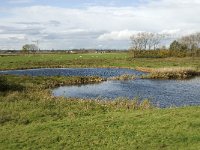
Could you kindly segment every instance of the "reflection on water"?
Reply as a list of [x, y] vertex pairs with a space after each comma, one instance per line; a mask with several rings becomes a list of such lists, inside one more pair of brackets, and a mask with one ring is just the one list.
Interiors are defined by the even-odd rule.
[[118, 97], [122, 97], [131, 98], [139, 97], [141, 99], [147, 98], [156, 106], [162, 107], [181, 106], [196, 105], [200, 105], [200, 78], [195, 78], [195, 79], [183, 81], [167, 80], [155, 80], [139, 79], [128, 81], [107, 81], [99, 84], [76, 86], [70, 86], [60, 87], [53, 90], [53, 95], [56, 96], [74, 97], [81, 98], [95, 98], [99, 97], [107, 99], [114, 99]]

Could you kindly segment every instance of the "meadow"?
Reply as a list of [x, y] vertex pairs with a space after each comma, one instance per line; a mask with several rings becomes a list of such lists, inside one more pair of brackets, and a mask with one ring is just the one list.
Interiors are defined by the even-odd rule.
[[[53, 97], [51, 94], [51, 88], [63, 85], [69, 85], [101, 82], [101, 78], [95, 77], [37, 77], [19, 76], [3, 75], [0, 79], [0, 145], [0, 149], [171, 149], [200, 149], [200, 107], [196, 106], [177, 108], [172, 108], [162, 109], [152, 107], [148, 100], [144, 100], [140, 104], [136, 99], [132, 100], [120, 99], [110, 102], [95, 100], [88, 100], [59, 97]], [[51, 67], [114, 67], [137, 68], [146, 67], [150, 68], [173, 67], [193, 67], [199, 69], [200, 65], [200, 58], [139, 58], [131, 59], [128, 53], [111, 53], [107, 54], [45, 54], [6, 56], [0, 56], [0, 70]]]
[[18, 69], [37, 68], [65, 68], [80, 67], [82, 68], [87, 67], [85, 68], [92, 67], [118, 67], [131, 68], [144, 67], [150, 68], [173, 67], [191, 67], [200, 68], [200, 61], [199, 57], [193, 57], [195, 58], [190, 57], [176, 58], [177, 57], [161, 58], [132, 58], [130, 53], [106, 53], [102, 54], [91, 53], [87, 54], [26, 54], [7, 56], [0, 56], [0, 70]]

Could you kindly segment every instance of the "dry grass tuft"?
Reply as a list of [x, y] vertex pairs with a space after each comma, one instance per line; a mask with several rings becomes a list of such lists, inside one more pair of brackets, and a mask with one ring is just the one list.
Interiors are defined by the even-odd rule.
[[189, 79], [196, 76], [200, 75], [200, 73], [197, 69], [190, 67], [175, 67], [171, 68], [164, 68], [156, 69], [152, 69], [150, 75], [149, 75], [146, 77], [143, 78], [161, 79]]
[[136, 78], [136, 76], [134, 75], [125, 74], [120, 76], [108, 78], [108, 80], [132, 80]]

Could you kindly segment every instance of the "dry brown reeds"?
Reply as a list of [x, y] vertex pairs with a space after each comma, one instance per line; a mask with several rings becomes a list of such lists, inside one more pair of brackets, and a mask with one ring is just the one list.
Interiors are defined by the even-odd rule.
[[197, 69], [190, 67], [173, 67], [171, 68], [163, 68], [155, 69], [151, 69], [150, 74], [145, 77], [142, 78], [160, 79], [189, 79], [196, 76], [200, 75], [200, 73]]
[[120, 76], [112, 77], [108, 78], [108, 80], [132, 80], [136, 78], [136, 77], [137, 76], [128, 74], [124, 74]]

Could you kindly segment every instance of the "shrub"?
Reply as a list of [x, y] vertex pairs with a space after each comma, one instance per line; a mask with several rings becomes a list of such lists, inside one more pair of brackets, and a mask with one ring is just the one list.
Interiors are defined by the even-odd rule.
[[131, 56], [135, 58], [165, 58], [170, 56], [170, 51], [168, 50], [143, 50], [139, 51], [131, 51]]

